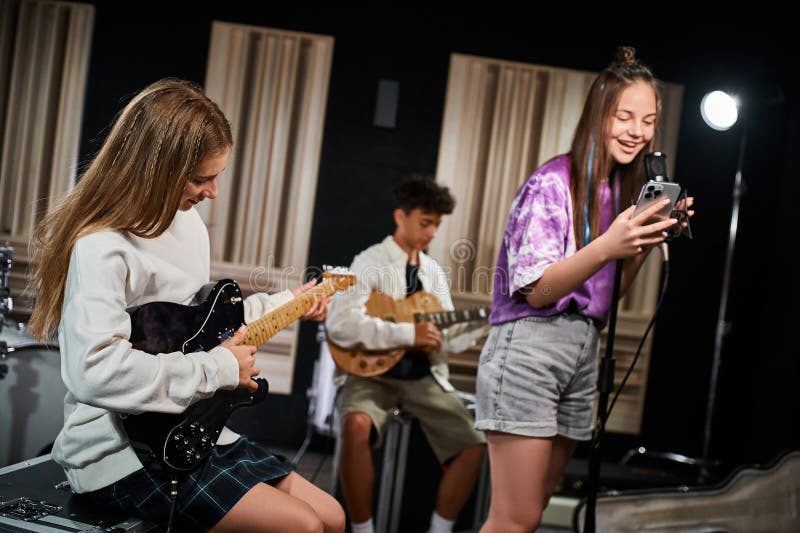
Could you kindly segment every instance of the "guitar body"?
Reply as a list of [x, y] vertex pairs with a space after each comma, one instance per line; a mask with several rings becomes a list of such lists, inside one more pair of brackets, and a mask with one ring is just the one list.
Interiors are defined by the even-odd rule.
[[[375, 317], [392, 322], [406, 322], [410, 323], [419, 322], [421, 315], [442, 311], [441, 303], [434, 295], [424, 291], [419, 291], [402, 300], [395, 300], [383, 293], [374, 291], [366, 303], [366, 312], [368, 316]], [[359, 345], [353, 348], [344, 348], [328, 340], [329, 349], [336, 363], [341, 369], [350, 374], [364, 377], [380, 375], [386, 372], [400, 361], [405, 354], [409, 347], [402, 347], [390, 350], [368, 350]]]
[[[670, 490], [625, 491], [599, 495], [596, 504], [596, 531], [600, 533], [645, 531], [660, 532], [741, 532], [786, 533], [800, 531], [800, 452], [794, 451], [781, 456], [771, 466], [764, 468], [743, 467], [734, 472], [726, 481], [717, 486], [700, 488], [682, 487]], [[575, 510], [574, 531], [584, 531], [585, 500]]]
[[419, 314], [438, 312], [443, 310], [441, 303], [433, 294], [423, 291], [417, 291], [403, 300], [395, 300], [384, 293], [373, 292], [366, 304], [367, 314], [374, 317], [378, 317], [391, 322], [407, 322], [414, 323]]
[[[131, 442], [141, 444], [151, 452], [162, 469], [173, 474], [193, 470], [210, 454], [230, 414], [240, 407], [256, 404], [264, 399], [269, 391], [266, 379], [255, 378], [258, 388], [255, 393], [243, 388], [218, 390], [210, 397], [194, 402], [181, 414], [172, 414], [149, 412], [136, 415], [119, 415]], [[129, 340], [135, 348], [154, 354], [180, 351], [185, 354], [210, 350], [230, 338], [244, 323], [243, 297], [239, 286], [232, 280], [220, 280], [208, 292], [205, 286], [195, 297], [202, 302], [197, 305], [187, 306], [166, 302], [154, 302], [127, 310], [131, 319], [131, 335]], [[355, 285], [355, 276], [337, 269], [324, 272], [321, 283], [249, 324], [244, 344], [258, 346], [301, 317], [313, 306], [318, 295], [327, 296]]]
[[[123, 423], [130, 440], [148, 448], [162, 467], [171, 472], [190, 471], [199, 465], [211, 451], [227, 419], [235, 409], [260, 402], [268, 394], [267, 380], [257, 379], [260, 388], [255, 393], [246, 389], [218, 390], [213, 396], [197, 401], [179, 415], [153, 412], [124, 416]], [[226, 340], [245, 322], [241, 291], [233, 280], [222, 280], [215, 285], [203, 302], [195, 306], [187, 306], [166, 302], [155, 302], [129, 309], [132, 328], [130, 340], [134, 347], [152, 354], [180, 351], [186, 354], [210, 350]]]
[[152, 354], [180, 351], [186, 354], [199, 351], [207, 351], [217, 346], [231, 336], [244, 322], [244, 310], [241, 291], [235, 281], [229, 280], [222, 280], [215, 284], [202, 303], [195, 306], [188, 306], [167, 302], [154, 302], [128, 309], [132, 327], [130, 341], [134, 347]]
[[130, 440], [149, 449], [161, 467], [169, 472], [188, 472], [199, 466], [212, 450], [227, 420], [232, 412], [240, 407], [253, 405], [263, 400], [268, 395], [268, 381], [257, 377], [258, 388], [256, 392], [241, 388], [229, 390], [218, 390], [213, 396], [195, 402], [179, 415], [152, 412], [135, 415], [129, 415], [123, 419], [123, 424]]

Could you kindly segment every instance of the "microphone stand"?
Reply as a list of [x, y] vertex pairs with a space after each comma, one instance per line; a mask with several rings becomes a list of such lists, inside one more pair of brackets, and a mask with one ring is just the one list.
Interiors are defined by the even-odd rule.
[[[609, 416], [608, 407], [609, 396], [614, 388], [615, 361], [613, 354], [623, 261], [617, 259], [615, 267], [615, 274], [610, 313], [605, 353], [599, 364], [598, 383], [598, 397], [597, 420], [591, 446], [586, 490], [587, 494], [583, 533], [595, 533], [596, 525], [596, 508], [601, 462], [601, 444], [605, 433], [606, 423]], [[666, 163], [666, 154], [659, 152], [654, 152], [646, 155], [644, 159], [646, 176], [649, 180], [657, 182], [668, 182]], [[663, 265], [668, 265], [668, 247], [666, 243], [662, 243]], [[679, 198], [685, 195], [685, 190], [682, 190]], [[689, 237], [691, 239], [691, 231], [689, 226]]]
[[613, 355], [618, 303], [620, 290], [622, 270], [622, 260], [617, 260], [615, 266], [615, 274], [608, 329], [605, 353], [599, 364], [598, 383], [598, 396], [597, 419], [590, 454], [587, 485], [586, 484], [587, 497], [583, 533], [594, 533], [596, 525], [595, 514], [601, 463], [601, 446], [608, 416], [607, 412], [609, 396], [613, 389], [614, 382], [615, 362]]

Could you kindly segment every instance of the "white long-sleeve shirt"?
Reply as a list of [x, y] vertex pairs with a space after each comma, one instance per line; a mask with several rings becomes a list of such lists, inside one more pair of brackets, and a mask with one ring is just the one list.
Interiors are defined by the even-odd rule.
[[[371, 350], [384, 350], [413, 345], [415, 338], [414, 324], [389, 322], [366, 314], [366, 303], [373, 291], [379, 291], [398, 300], [406, 298], [406, 266], [409, 256], [395, 241], [393, 236], [387, 236], [383, 241], [368, 248], [354, 258], [351, 268], [357, 279], [356, 286], [345, 292], [337, 293], [329, 305], [326, 326], [327, 333], [333, 342], [347, 348], [360, 344]], [[420, 251], [418, 277], [424, 290], [435, 295], [445, 310], [453, 310], [448, 280], [443, 270], [434, 259]], [[446, 361], [440, 352], [431, 354], [431, 375], [447, 391], [453, 390]], [[444, 336], [443, 349], [448, 350], [448, 337]]]
[[[186, 212], [178, 211], [170, 228], [157, 238], [145, 239], [113, 231], [100, 231], [80, 238], [72, 249], [59, 330], [62, 377], [68, 390], [65, 400], [64, 425], [54, 444], [52, 456], [64, 469], [73, 490], [80, 493], [96, 490], [117, 481], [142, 467], [129, 443], [118, 414], [150, 412], [180, 413], [193, 402], [210, 396], [219, 388], [236, 388], [239, 380], [238, 362], [230, 351], [220, 346], [207, 352], [152, 354], [134, 349], [129, 341], [132, 326], [126, 308], [157, 301], [189, 304], [198, 290], [209, 281], [210, 269], [209, 239], [205, 225], [197, 212], [192, 209]], [[289, 290], [274, 295], [256, 294], [244, 300], [245, 319], [247, 323], [293, 298]], [[225, 430], [218, 443], [231, 443], [238, 436]]]

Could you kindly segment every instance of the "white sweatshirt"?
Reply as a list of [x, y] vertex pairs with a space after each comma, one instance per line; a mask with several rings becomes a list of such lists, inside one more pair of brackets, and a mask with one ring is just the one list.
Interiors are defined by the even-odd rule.
[[[170, 228], [158, 238], [145, 239], [113, 231], [100, 231], [79, 239], [72, 250], [59, 329], [62, 377], [68, 390], [65, 400], [64, 425], [54, 444], [52, 456], [64, 469], [72, 489], [79, 493], [100, 489], [138, 470], [142, 465], [133, 451], [117, 414], [151, 412], [180, 413], [193, 402], [210, 396], [219, 388], [233, 389], [238, 385], [238, 362], [229, 350], [218, 346], [208, 352], [153, 354], [133, 349], [129, 341], [131, 326], [127, 308], [156, 301], [189, 304], [198, 290], [209, 281], [210, 267], [209, 240], [205, 225], [197, 212], [193, 209], [186, 212], [178, 211]], [[273, 295], [255, 294], [245, 300], [245, 321], [249, 322], [293, 298], [289, 290]], [[233, 432], [223, 431], [218, 443], [226, 444], [238, 438]]]

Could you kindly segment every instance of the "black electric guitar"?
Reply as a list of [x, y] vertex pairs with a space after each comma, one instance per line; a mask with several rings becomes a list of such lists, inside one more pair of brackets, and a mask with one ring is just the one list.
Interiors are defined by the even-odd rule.
[[[227, 419], [236, 408], [261, 402], [269, 391], [266, 379], [257, 378], [258, 390], [254, 392], [243, 388], [218, 390], [212, 396], [193, 403], [181, 415], [151, 412], [134, 415], [120, 415], [130, 441], [148, 449], [162, 468], [171, 473], [191, 471], [210, 454]], [[154, 354], [180, 351], [185, 354], [212, 349], [231, 337], [244, 322], [243, 296], [238, 286], [233, 280], [221, 280], [214, 285], [202, 303], [193, 307], [167, 302], [154, 302], [129, 309], [132, 328], [130, 341], [135, 348]], [[248, 345], [260, 345], [302, 316], [310, 309], [317, 295], [330, 295], [355, 284], [355, 276], [335, 270], [324, 273], [320, 284], [247, 325], [248, 329], [244, 343]], [[205, 287], [199, 294], [208, 292]]]

